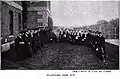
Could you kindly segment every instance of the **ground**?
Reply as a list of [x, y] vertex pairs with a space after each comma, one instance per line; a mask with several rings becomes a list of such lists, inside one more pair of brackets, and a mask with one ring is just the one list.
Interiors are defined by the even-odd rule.
[[42, 51], [40, 50], [35, 54], [31, 57], [27, 58], [26, 60], [20, 61], [15, 62], [9, 61], [6, 59], [2, 59], [2, 69], [21, 69], [44, 70], [73, 70], [75, 69], [82, 70], [99, 69], [105, 70], [106, 69], [119, 69], [119, 47], [108, 43], [106, 43], [106, 49], [107, 55], [106, 62], [104, 62], [100, 61], [98, 57], [96, 56], [94, 51], [92, 51], [92, 49], [87, 47], [83, 45], [74, 45], [67, 43], [47, 43], [49, 44], [45, 44], [45, 45], [42, 49]]

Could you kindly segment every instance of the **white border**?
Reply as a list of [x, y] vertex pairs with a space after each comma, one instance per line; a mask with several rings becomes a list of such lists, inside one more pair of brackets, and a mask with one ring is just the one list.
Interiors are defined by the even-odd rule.
[[[45, 76], [48, 74], [54, 74], [58, 73], [62, 74], [67, 73], [69, 74], [72, 73], [73, 70], [68, 70], [70, 71], [64, 70], [59, 71], [61, 70], [51, 70], [53, 71], [49, 70], [21, 70], [23, 71], [19, 70], [11, 70], [13, 71], [9, 70], [0, 70], [0, 79], [92, 79], [90, 78], [97, 79], [120, 79], [120, 70], [111, 70], [110, 69], [111, 73], [107, 73], [105, 72], [101, 73], [99, 72], [97, 73], [93, 72], [89, 73], [85, 72], [86, 73], [82, 72], [84, 73], [75, 73], [76, 76], [72, 77], [68, 76], [68, 77], [59, 76], [61, 77], [57, 76]], [[118, 1], [120, 0], [100, 0], [102, 1]], [[101, 1], [99, 0], [91, 0], [92, 1]], [[13, 1], [11, 0], [3, 0], [6, 1]], [[54, 1], [60, 1], [58, 0], [51, 0]], [[66, 0], [69, 1], [73, 1], [71, 0]], [[81, 1], [85, 1], [83, 0], [78, 0]], [[119, 28], [119, 33], [120, 33], [120, 29]], [[16, 1], [20, 1], [19, 0], [16, 0]], [[87, 0], [87, 1], [91, 1], [89, 0]], [[102, 71], [103, 71], [105, 70], [100, 70]], [[24, 0], [20, 0], [21, 1], [22, 1]], [[30, 0], [25, 0], [28, 1]], [[119, 56], [120, 58], [120, 53]], [[84, 70], [87, 71], [89, 70]], [[98, 71], [99, 71], [99, 70], [95, 70]], [[60, 0], [62, 1], [64, 0]], [[119, 35], [120, 38], [120, 34]], [[77, 71], [79, 71], [78, 69]], [[90, 71], [92, 71], [91, 69]], [[119, 8], [120, 10], [120, 7]]]
[[[119, 79], [120, 77], [118, 72], [120, 72], [120, 71], [116, 71], [114, 70], [113, 72], [113, 70], [110, 72], [96, 72], [98, 73], [94, 72], [85, 72], [73, 73], [72, 70], [61, 70], [63, 71], [57, 70], [51, 70], [53, 71], [49, 70], [40, 70], [42, 71], [38, 70], [24, 70], [20, 71], [16, 70], [13, 71], [9, 70], [6, 71], [5, 69], [4, 71], [0, 71], [1, 72], [3, 73], [0, 73], [0, 77], [3, 77], [0, 79]], [[68, 74], [69, 76], [63, 76], [63, 74]], [[54, 76], [47, 76], [48, 74], [51, 75], [53, 74]], [[70, 76], [70, 73], [71, 74], [75, 75], [74, 76]], [[55, 76], [55, 73], [57, 75], [61, 75], [59, 76]], [[92, 71], [97, 71], [95, 70], [89, 70]], [[84, 69], [83, 71], [85, 71]], [[103, 71], [105, 71], [104, 69]]]

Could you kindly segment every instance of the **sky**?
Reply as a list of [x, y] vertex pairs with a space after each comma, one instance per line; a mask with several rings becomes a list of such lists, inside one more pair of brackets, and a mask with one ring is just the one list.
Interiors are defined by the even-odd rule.
[[81, 26], [94, 24], [99, 20], [105, 20], [109, 21], [111, 19], [117, 18], [118, 16], [118, 2], [116, 1], [52, 1], [51, 4], [51, 9], [53, 21], [53, 25], [56, 26], [72, 27], [79, 27]]

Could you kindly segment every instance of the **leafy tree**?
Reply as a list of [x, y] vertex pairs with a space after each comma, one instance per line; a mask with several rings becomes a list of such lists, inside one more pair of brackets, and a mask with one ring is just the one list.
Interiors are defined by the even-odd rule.
[[119, 18], [116, 18], [109, 21], [109, 23], [113, 25], [115, 27], [119, 27]]
[[116, 29], [117, 38], [119, 38], [119, 18], [116, 18], [111, 20], [110, 19], [109, 23], [113, 28], [114, 30], [115, 28], [114, 32], [114, 34]]
[[97, 21], [97, 24], [107, 24], [109, 23], [105, 20], [101, 20]]

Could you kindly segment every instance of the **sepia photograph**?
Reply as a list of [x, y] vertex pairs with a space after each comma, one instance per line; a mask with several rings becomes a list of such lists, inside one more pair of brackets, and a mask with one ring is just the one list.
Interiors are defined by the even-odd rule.
[[6, 1], [2, 0], [1, 2], [0, 0], [1, 5], [0, 9], [1, 19], [0, 17], [1, 29], [1, 70], [119, 70], [119, 10], [120, 2], [118, 1], [64, 1], [66, 0], [60, 1], [61, 0], [55, 1], [13, 1], [15, 0], [10, 1]]

